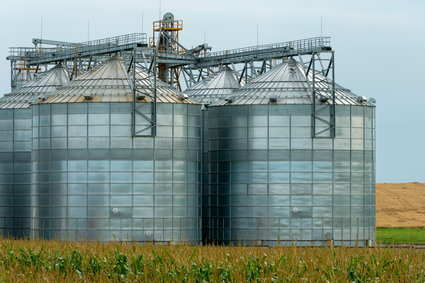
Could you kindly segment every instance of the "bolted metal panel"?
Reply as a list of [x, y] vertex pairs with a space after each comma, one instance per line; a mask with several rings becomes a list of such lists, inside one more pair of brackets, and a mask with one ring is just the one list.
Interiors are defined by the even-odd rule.
[[30, 215], [31, 177], [31, 109], [0, 109], [0, 192], [1, 196], [0, 203], [0, 216], [2, 220], [0, 224], [0, 232], [2, 236], [19, 238], [24, 237], [29, 237], [30, 219]]
[[210, 238], [207, 230], [209, 217], [208, 214], [208, 206], [206, 205], [209, 201], [208, 195], [210, 194], [209, 177], [209, 161], [208, 124], [209, 120], [208, 113], [208, 105], [223, 99], [241, 86], [240, 85], [234, 72], [229, 67], [225, 66], [221, 68], [221, 70], [208, 76], [208, 77], [204, 79], [185, 91], [185, 92], [191, 99], [195, 100], [204, 105], [202, 113], [202, 170], [201, 168], [202, 175], [201, 179], [202, 185], [202, 204], [203, 202], [202, 211], [202, 223], [203, 231], [202, 235], [203, 241], [214, 240]]
[[[97, 69], [80, 76], [46, 100], [33, 106], [34, 123], [33, 172], [33, 237], [56, 238], [67, 240], [96, 240], [103, 241], [116, 240], [155, 241], [162, 242], [169, 241], [197, 243], [201, 240], [201, 203], [199, 189], [201, 151], [201, 105], [180, 97], [181, 93], [169, 86], [159, 83], [156, 90], [158, 97], [156, 111], [155, 136], [140, 137], [132, 135], [132, 111], [135, 106], [146, 115], [150, 115], [150, 104], [151, 78], [140, 69], [134, 71], [135, 81], [131, 82], [121, 58], [115, 56]], [[132, 83], [148, 96], [133, 103]]]
[[29, 82], [10, 93], [5, 95], [0, 101], [0, 192], [1, 196], [0, 209], [0, 216], [2, 219], [0, 226], [1, 235], [7, 237], [26, 238], [30, 236], [31, 208], [31, 186], [32, 176], [31, 159], [32, 137], [32, 111], [30, 108], [32, 102], [37, 101], [39, 96], [47, 95], [61, 85], [68, 81], [67, 73], [62, 65], [58, 65], [42, 75], [37, 79]]
[[[204, 228], [205, 238], [228, 244], [242, 243], [272, 245], [325, 245], [332, 240], [335, 245], [366, 245], [375, 239], [375, 179], [374, 106], [365, 101], [359, 102], [349, 90], [336, 86], [335, 100], [317, 101], [319, 109], [321, 103], [334, 103], [334, 109], [326, 108], [312, 113], [311, 109], [313, 93], [331, 97], [334, 83], [319, 74], [313, 76], [292, 58], [259, 77], [250, 83], [235, 91], [224, 100], [211, 105], [208, 109], [208, 150], [209, 186], [205, 189]], [[330, 129], [326, 116], [336, 120]], [[324, 135], [312, 135], [313, 126], [315, 131]], [[314, 124], [311, 116], [315, 115]]]
[[33, 213], [33, 236], [50, 239], [57, 238], [65, 240], [97, 240], [101, 241], [118, 240], [153, 241], [169, 241], [198, 243], [201, 237], [199, 179], [200, 166], [201, 126], [200, 105], [158, 103], [157, 137], [131, 137], [131, 103], [78, 103], [76, 104], [44, 104], [34, 105], [34, 117], [37, 122], [33, 127], [34, 146], [33, 151], [34, 198]]
[[[310, 79], [303, 74], [294, 61], [289, 61], [256, 79], [235, 92], [225, 101], [218, 102], [208, 108], [208, 179], [209, 185], [204, 191], [204, 238], [228, 244], [303, 245], [326, 245], [332, 240], [335, 245], [364, 246], [375, 239], [375, 150], [374, 107], [366, 103], [359, 103], [349, 91], [337, 87], [335, 111], [335, 138], [328, 135], [319, 138], [311, 135], [312, 128]], [[317, 120], [315, 127], [329, 130], [328, 125]]]

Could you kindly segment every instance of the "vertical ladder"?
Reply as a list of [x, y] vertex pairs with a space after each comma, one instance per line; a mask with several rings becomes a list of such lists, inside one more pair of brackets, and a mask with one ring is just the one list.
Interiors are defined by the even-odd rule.
[[[139, 54], [137, 52], [138, 47], [134, 47], [133, 54], [129, 65], [128, 72], [132, 72], [130, 76], [129, 76], [132, 83], [132, 137], [152, 137], [156, 136], [157, 108], [157, 76], [156, 59], [157, 55], [155, 51], [153, 53], [150, 68], [146, 68], [147, 64], [143, 48], [140, 49], [141, 53], [139, 57], [143, 58], [144, 63], [138, 61]], [[147, 89], [142, 86], [138, 87], [136, 80], [136, 69], [138, 66], [141, 70], [146, 69], [148, 76], [144, 79], [148, 81], [147, 85], [151, 87]], [[147, 104], [146, 97], [150, 97], [150, 107], [146, 107]], [[143, 103], [138, 103], [137, 100], [144, 100]], [[145, 63], [145, 66], [142, 64]]]
[[312, 138], [335, 138], [335, 79], [334, 54], [333, 50], [330, 54], [330, 58], [324, 59], [320, 57], [320, 53], [313, 53], [306, 72], [306, 76], [311, 83], [312, 99], [311, 122], [311, 134]]

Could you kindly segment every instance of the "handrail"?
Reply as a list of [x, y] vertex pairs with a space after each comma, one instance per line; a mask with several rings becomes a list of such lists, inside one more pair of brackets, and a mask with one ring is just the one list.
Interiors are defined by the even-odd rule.
[[[330, 37], [315, 37], [306, 39], [291, 41], [279, 43], [262, 45], [253, 46], [241, 48], [226, 50], [214, 52], [210, 52], [206, 54], [206, 57], [214, 57], [238, 54], [246, 52], [265, 50], [271, 49], [282, 48], [301, 50], [305, 49], [309, 49], [317, 47], [330, 47]], [[204, 55], [201, 57], [205, 57]]]
[[[94, 51], [100, 51], [104, 49], [117, 48], [121, 46], [136, 44], [147, 44], [147, 37], [146, 33], [133, 33], [124, 35], [107, 38], [96, 40], [83, 42], [77, 45], [79, 49], [79, 53]], [[74, 56], [76, 47], [68, 46], [59, 46], [61, 47], [45, 48], [13, 47], [9, 48], [9, 60], [15, 57], [25, 57], [28, 61], [33, 60], [40, 60], [49, 58], [53, 57], [68, 56]]]

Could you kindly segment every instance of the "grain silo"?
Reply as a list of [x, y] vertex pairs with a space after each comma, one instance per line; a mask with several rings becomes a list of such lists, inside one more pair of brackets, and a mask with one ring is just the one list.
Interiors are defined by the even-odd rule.
[[[15, 227], [28, 227], [27, 212], [31, 210], [31, 236], [49, 239], [84, 240], [186, 241], [193, 243], [199, 242], [202, 233], [204, 239], [222, 243], [324, 245], [331, 241], [336, 245], [373, 245], [375, 216], [375, 113], [374, 100], [357, 96], [334, 83], [334, 54], [329, 37], [318, 37], [211, 52], [211, 47], [206, 42], [190, 49], [184, 47], [179, 41], [179, 31], [183, 30], [183, 23], [168, 12], [163, 19], [153, 23], [153, 36], [148, 43], [146, 34], [129, 34], [80, 43], [41, 39], [33, 39], [34, 47], [14, 47], [10, 48], [11, 86], [15, 87], [39, 69], [64, 61], [72, 73], [73, 82], [50, 95], [38, 95], [30, 115], [2, 109], [0, 115], [0, 213], [0, 227], [5, 235], [28, 235]], [[185, 84], [193, 101], [167, 84], [157, 81], [155, 77], [180, 89]], [[115, 57], [106, 62], [108, 55], [119, 52], [126, 60]], [[31, 153], [14, 151], [19, 147], [31, 148]], [[31, 206], [26, 196], [31, 181]], [[32, 116], [32, 125], [23, 122], [28, 116]], [[140, 66], [150, 64], [149, 72]], [[27, 135], [32, 131], [32, 146]], [[27, 166], [32, 155], [32, 170]], [[202, 205], [200, 199], [201, 189], [204, 193]], [[283, 59], [285, 63], [276, 66]]]
[[[33, 157], [34, 179], [33, 226], [34, 236], [48, 239], [57, 238], [65, 240], [97, 240], [101, 241], [116, 240], [154, 241], [160, 242], [169, 241], [196, 243], [200, 242], [200, 207], [199, 192], [201, 107], [170, 86], [156, 80], [140, 68], [134, 71], [135, 80], [131, 81], [131, 73], [120, 57], [115, 56], [102, 65], [77, 78], [45, 100], [33, 106], [34, 123], [33, 128], [34, 138]], [[133, 101], [132, 85], [137, 86], [137, 101]], [[143, 136], [137, 134], [145, 130], [147, 134]], [[152, 100], [156, 92], [156, 104]]]
[[[290, 57], [284, 62], [245, 85], [224, 100], [209, 106], [209, 169], [210, 189], [208, 202], [204, 204], [209, 212], [207, 229], [209, 239], [228, 244], [238, 243], [272, 245], [325, 245], [332, 241], [336, 245], [371, 245], [375, 238], [375, 166], [374, 129], [375, 109], [372, 100], [357, 96], [328, 80], [320, 74], [312, 75], [300, 64]], [[321, 112], [312, 112], [319, 107]]]
[[204, 105], [202, 113], [202, 191], [202, 216], [203, 238], [204, 240], [211, 239], [206, 228], [208, 225], [210, 211], [208, 208], [209, 197], [210, 193], [209, 176], [208, 137], [208, 105], [221, 100], [230, 95], [241, 86], [240, 85], [234, 72], [227, 66], [222, 66], [218, 72], [211, 74], [185, 91], [186, 94], [192, 99]]
[[0, 203], [0, 225], [1, 235], [11, 237], [30, 237], [31, 178], [31, 154], [32, 140], [31, 127], [32, 123], [31, 110], [31, 103], [37, 101], [40, 96], [48, 95], [58, 87], [68, 82], [68, 74], [62, 65], [58, 65], [42, 75], [37, 79], [32, 80], [10, 93], [5, 95], [0, 101]]

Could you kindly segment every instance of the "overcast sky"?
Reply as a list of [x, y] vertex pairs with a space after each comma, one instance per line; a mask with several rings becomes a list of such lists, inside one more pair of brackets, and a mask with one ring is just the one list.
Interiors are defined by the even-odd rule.
[[119, 1], [99, 0], [75, 0], [71, 1], [55, 0], [1, 0], [0, 7], [0, 96], [10, 91], [10, 63], [6, 60], [9, 46], [32, 46], [32, 38], [41, 37], [41, 17], [43, 23], [42, 38], [78, 42], [143, 31], [151, 35], [152, 21], [159, 18], [160, 13], [173, 12], [176, 19], [184, 20], [184, 29], [180, 35], [181, 42], [188, 48], [204, 42], [204, 35], [214, 51], [256, 45], [258, 24], [260, 44], [274, 43], [317, 36], [321, 34], [321, 17], [324, 36], [331, 36], [331, 44], [336, 53], [336, 81], [356, 94], [377, 99], [377, 182], [425, 182], [425, 93], [423, 83], [425, 79], [425, 0], [297, 0], [254, 1], [250, 0], [182, 0], [178, 1], [164, 0], [123, 0]]

